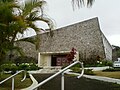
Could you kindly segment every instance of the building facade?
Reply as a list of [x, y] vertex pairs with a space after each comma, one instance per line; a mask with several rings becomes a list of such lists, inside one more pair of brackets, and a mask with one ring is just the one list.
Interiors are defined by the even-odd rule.
[[[91, 19], [81, 22], [71, 25], [57, 29], [52, 31], [52, 37], [49, 32], [43, 33], [39, 35], [39, 37], [41, 40], [39, 45], [40, 49], [36, 51], [35, 52], [35, 47], [34, 49], [33, 45], [28, 46], [29, 44], [23, 47], [23, 46], [25, 43], [20, 45], [20, 47], [22, 47], [26, 53], [26, 55], [31, 56], [37, 58], [38, 58], [38, 65], [42, 67], [46, 66], [51, 67], [57, 66], [61, 66], [69, 62], [66, 59], [67, 56], [70, 52], [73, 47], [77, 50], [76, 59], [84, 61], [85, 60], [89, 60], [94, 58], [98, 59], [99, 58], [101, 59], [112, 60], [112, 48], [110, 44], [102, 32], [101, 32], [99, 24], [98, 18], [94, 18], [92, 19]], [[38, 56], [38, 57], [36, 56], [37, 54]]]

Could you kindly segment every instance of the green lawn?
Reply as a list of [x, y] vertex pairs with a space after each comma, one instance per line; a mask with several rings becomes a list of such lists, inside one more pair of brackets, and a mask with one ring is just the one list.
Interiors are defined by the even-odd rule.
[[113, 78], [120, 79], [120, 71], [110, 72], [106, 72], [98, 71], [94, 71], [94, 74], [98, 76], [103, 76]]
[[[15, 76], [15, 90], [17, 90], [28, 87], [29, 86], [33, 83], [32, 82], [30, 78], [26, 78], [26, 80], [21, 83], [22, 75], [21, 74], [17, 74], [19, 75]], [[11, 79], [9, 80], [4, 83], [0, 85], [0, 90], [11, 90], [11, 82], [12, 80]], [[1, 81], [6, 78], [10, 76], [10, 74], [3, 74], [1, 78], [0, 77], [0, 81]]]

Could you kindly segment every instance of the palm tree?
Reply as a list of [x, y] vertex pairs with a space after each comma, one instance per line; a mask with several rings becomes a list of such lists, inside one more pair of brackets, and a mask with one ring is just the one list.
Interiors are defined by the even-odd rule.
[[85, 6], [90, 7], [93, 5], [93, 4], [95, 0], [72, 0], [73, 10], [75, 7], [76, 6], [79, 8], [83, 6], [87, 7]]
[[13, 21], [13, 17], [12, 10], [13, 12], [12, 8], [15, 7], [16, 7], [18, 6], [14, 4], [13, 1], [13, 0], [10, 1], [10, 0], [9, 1], [5, 0], [1, 0], [0, 3], [0, 63], [2, 59], [5, 58], [5, 55], [8, 50], [11, 46], [10, 44], [11, 38], [10, 40], [12, 33], [13, 32], [8, 30], [9, 28], [9, 24], [11, 24], [12, 19]]
[[[19, 21], [21, 21], [22, 26], [23, 25], [21, 29], [20, 27], [20, 33], [23, 34], [25, 30], [27, 30], [29, 28], [33, 29], [36, 33], [36, 44], [37, 42], [36, 47], [37, 50], [38, 48], [39, 38], [37, 38], [38, 32], [39, 32], [44, 29], [40, 28], [37, 28], [37, 27], [34, 22], [38, 21], [42, 21], [46, 23], [49, 27], [50, 29], [48, 30], [52, 30], [54, 27], [54, 25], [51, 19], [49, 18], [48, 17], [44, 12], [43, 7], [44, 3], [45, 4], [47, 3], [43, 0], [28, 0], [28, 2], [25, 2], [24, 6], [23, 6], [19, 8], [18, 9], [19, 12], [17, 14], [19, 15], [15, 18]], [[21, 39], [24, 40], [32, 42], [31, 41], [29, 38], [29, 40], [27, 39]]]
[[[52, 21], [48, 18], [46, 16], [43, 11], [43, 6], [46, 2], [42, 0], [38, 1], [39, 0], [32, 0], [24, 3], [24, 5], [20, 6], [16, 0], [16, 2], [13, 0], [1, 0], [0, 3], [0, 63], [4, 58], [5, 60], [5, 57], [8, 51], [12, 51], [14, 49], [18, 49], [16, 50], [21, 51], [20, 48], [19, 48], [15, 46], [14, 45], [15, 42], [20, 41], [17, 39], [17, 35], [18, 33], [22, 34], [29, 28], [33, 29], [36, 33], [37, 34], [38, 34], [37, 32], [41, 30], [41, 28], [37, 28], [35, 24], [33, 23], [36, 21], [42, 21], [46, 23], [47, 23], [51, 30], [53, 28], [52, 24], [53, 25]], [[37, 43], [39, 39], [36, 39], [36, 41]]]

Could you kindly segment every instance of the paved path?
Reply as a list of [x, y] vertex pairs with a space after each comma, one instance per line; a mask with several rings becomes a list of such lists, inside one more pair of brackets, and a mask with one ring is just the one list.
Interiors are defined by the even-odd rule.
[[[116, 79], [107, 77], [100, 76], [86, 75], [82, 75], [87, 78], [94, 79], [102, 81], [115, 83], [120, 84], [120, 79]], [[68, 69], [68, 70], [64, 72], [68, 74], [73, 74], [79, 76], [80, 74], [72, 72], [69, 72], [72, 70]], [[30, 73], [34, 74], [41, 73], [42, 73], [43, 70], [39, 70], [37, 71], [31, 71]], [[53, 73], [55, 71], [49, 71], [49, 73]]]
[[92, 79], [101, 80], [102, 81], [115, 83], [120, 84], [120, 79], [117, 79], [106, 77], [101, 76], [103, 77], [100, 76], [94, 76], [88, 75], [84, 75], [84, 77]]
[[105, 66], [103, 67], [85, 67], [85, 69], [92, 69], [92, 71], [99, 71], [104, 70], [109, 68], [109, 66]]
[[[120, 85], [115, 84], [107, 82], [99, 81], [100, 80], [91, 79], [83, 77], [78, 79], [75, 75], [66, 75], [65, 73], [65, 90], [120, 90]], [[38, 90], [61, 90], [61, 75], [59, 75], [53, 79], [50, 81], [49, 81], [39, 88]], [[50, 74], [34, 74], [33, 76], [35, 77], [38, 82], [40, 82], [44, 80], [50, 76], [52, 75]]]
[[[102, 81], [115, 83], [120, 84], [120, 79], [111, 78], [107, 77], [99, 76], [85, 75], [83, 75], [83, 77], [90, 78], [90, 79], [94, 79]], [[72, 72], [66, 71], [67, 74], [73, 74], [79, 76], [80, 74]]]

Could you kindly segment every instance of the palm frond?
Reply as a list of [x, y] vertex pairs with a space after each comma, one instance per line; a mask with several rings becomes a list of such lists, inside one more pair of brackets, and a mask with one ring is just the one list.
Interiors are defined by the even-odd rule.
[[15, 46], [11, 49], [16, 51], [22, 56], [24, 56], [25, 52], [24, 54], [23, 49], [17, 46]]
[[44, 15], [42, 16], [37, 17], [34, 19], [41, 21], [46, 22], [46, 23], [49, 27], [52, 31], [54, 28], [54, 24], [53, 20], [47, 17], [48, 16], [44, 17]]
[[33, 43], [31, 44], [35, 44], [36, 41], [35, 38], [22, 38], [24, 39], [20, 39], [15, 42], [18, 42], [23, 41]]
[[25, 3], [23, 10], [23, 16], [25, 16], [29, 15], [32, 11], [36, 9], [37, 10], [36, 8], [39, 7], [40, 8], [44, 5], [45, 1], [41, 0], [42, 1], [32, 0], [30, 1]]
[[39, 48], [40, 39], [38, 34], [34, 37], [24, 38], [16, 41], [16, 42], [20, 42], [23, 41], [31, 43], [35, 45], [36, 46], [36, 50], [40, 49]]
[[87, 0], [87, 6], [90, 7], [92, 6], [95, 0]]
[[73, 10], [75, 7], [76, 6], [79, 8], [83, 6], [85, 7], [88, 6], [86, 7], [91, 7], [93, 4], [95, 0], [72, 0]]

